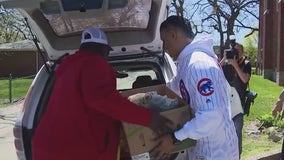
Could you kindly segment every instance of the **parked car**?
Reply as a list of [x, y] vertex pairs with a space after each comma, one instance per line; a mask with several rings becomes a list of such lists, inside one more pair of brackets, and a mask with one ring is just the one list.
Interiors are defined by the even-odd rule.
[[[29, 0], [2, 0], [0, 4], [7, 8], [18, 8], [27, 21], [40, 43], [43, 47], [48, 57], [46, 63], [37, 74], [33, 81], [25, 98], [22, 111], [15, 125], [14, 130], [15, 144], [17, 155], [19, 160], [31, 160], [32, 151], [31, 146], [31, 141], [35, 130], [46, 108], [52, 88], [54, 80], [54, 72], [66, 53], [72, 54], [79, 48], [82, 30], [89, 26], [99, 27], [105, 31], [109, 42], [113, 49], [110, 54], [108, 60], [117, 73], [117, 90], [122, 91], [145, 86], [149, 86], [168, 82], [176, 73], [176, 67], [173, 61], [167, 53], [163, 52], [162, 42], [159, 35], [159, 24], [167, 17], [170, 0], [98, 0], [94, 1], [88, 0], [43, 0], [39, 1]], [[170, 159], [174, 159], [178, 160], [187, 159], [186, 151], [182, 151], [171, 155]]]

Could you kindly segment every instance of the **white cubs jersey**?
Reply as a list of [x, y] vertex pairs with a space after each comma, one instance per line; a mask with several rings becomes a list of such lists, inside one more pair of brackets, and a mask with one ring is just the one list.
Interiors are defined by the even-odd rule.
[[183, 140], [189, 138], [197, 140], [197, 143], [195, 147], [189, 149], [189, 160], [239, 160], [238, 141], [235, 128], [231, 116], [230, 103], [228, 95], [229, 93], [226, 80], [222, 70], [218, 63], [217, 57], [213, 50], [213, 41], [206, 38], [195, 40], [184, 48], [177, 59], [177, 76], [167, 85], [174, 90], [178, 89], [181, 96], [189, 105], [193, 112], [195, 117], [189, 121], [179, 130], [175, 132], [176, 139]]

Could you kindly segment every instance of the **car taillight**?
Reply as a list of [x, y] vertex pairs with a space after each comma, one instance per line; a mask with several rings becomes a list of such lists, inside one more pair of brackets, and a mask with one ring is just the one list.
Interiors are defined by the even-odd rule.
[[22, 134], [22, 128], [17, 126], [16, 125], [13, 129], [15, 140], [14, 138], [14, 142], [16, 150], [25, 150], [23, 149]]
[[14, 139], [14, 145], [16, 150], [17, 156], [19, 160], [23, 160], [27, 159], [25, 157], [24, 144], [23, 139], [23, 135], [21, 121], [21, 117], [23, 113], [21, 113], [20, 117], [18, 119], [15, 124], [13, 129]]

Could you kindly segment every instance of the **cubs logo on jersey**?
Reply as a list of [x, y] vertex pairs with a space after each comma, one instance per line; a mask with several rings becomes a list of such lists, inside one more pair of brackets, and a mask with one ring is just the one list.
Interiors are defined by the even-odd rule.
[[211, 96], [209, 95], [213, 94], [214, 90], [212, 80], [208, 78], [203, 78], [200, 80], [199, 81], [197, 85], [197, 89], [199, 93], [203, 96]]

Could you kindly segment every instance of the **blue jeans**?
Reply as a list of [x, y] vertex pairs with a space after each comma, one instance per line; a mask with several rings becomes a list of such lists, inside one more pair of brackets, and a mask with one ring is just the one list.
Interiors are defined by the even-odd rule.
[[242, 150], [242, 137], [243, 121], [243, 114], [241, 113], [239, 114], [237, 114], [234, 118], [233, 116], [233, 120], [236, 130], [236, 131], [238, 138], [239, 153], [241, 156]]

